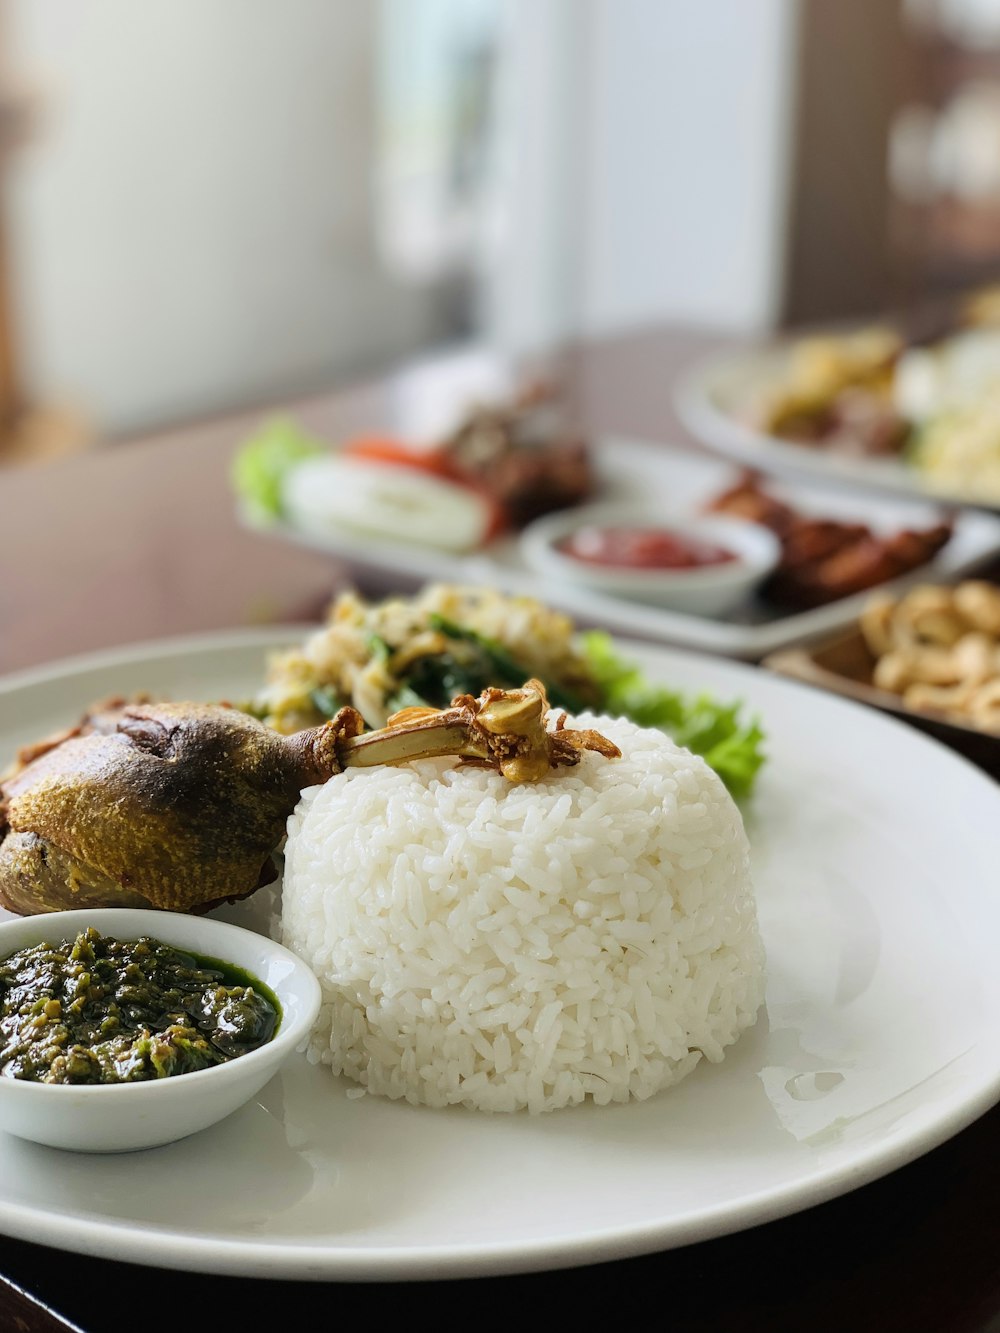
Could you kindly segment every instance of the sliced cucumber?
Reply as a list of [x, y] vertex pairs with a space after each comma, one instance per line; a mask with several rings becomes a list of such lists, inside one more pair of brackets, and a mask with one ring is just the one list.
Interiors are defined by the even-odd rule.
[[305, 530], [320, 533], [344, 531], [404, 543], [412, 543], [455, 552], [470, 551], [483, 543], [493, 518], [489, 504], [469, 488], [408, 468], [336, 457], [305, 459], [285, 476], [282, 495], [283, 511], [291, 522]]

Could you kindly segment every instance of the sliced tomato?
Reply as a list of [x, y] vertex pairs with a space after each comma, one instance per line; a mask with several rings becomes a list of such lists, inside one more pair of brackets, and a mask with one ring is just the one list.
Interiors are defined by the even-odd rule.
[[488, 506], [490, 517], [484, 540], [487, 544], [509, 528], [509, 517], [507, 511], [487, 489], [473, 484], [455, 473], [445, 450], [441, 448], [417, 448], [397, 438], [385, 436], [362, 436], [349, 441], [339, 452], [346, 458], [406, 467], [442, 478], [473, 492]]
[[442, 452], [439, 448], [417, 448], [393, 437], [375, 436], [356, 437], [344, 445], [341, 451], [344, 456], [364, 460], [410, 467], [437, 475], [448, 475], [448, 468]]

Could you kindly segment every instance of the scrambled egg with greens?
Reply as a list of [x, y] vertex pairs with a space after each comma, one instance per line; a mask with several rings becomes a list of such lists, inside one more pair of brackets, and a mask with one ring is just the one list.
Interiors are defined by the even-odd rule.
[[526, 596], [504, 596], [493, 590], [434, 584], [412, 598], [397, 597], [370, 604], [352, 592], [340, 596], [331, 607], [327, 623], [298, 647], [272, 657], [264, 687], [247, 707], [258, 719], [286, 734], [317, 724], [348, 703], [357, 709], [371, 728], [381, 727], [394, 712], [409, 706], [446, 707], [456, 694], [478, 694], [488, 686], [517, 687], [533, 676], [544, 683], [550, 704], [571, 714], [586, 710], [625, 716], [644, 726], [660, 728], [711, 764], [736, 798], [748, 795], [763, 761], [763, 734], [756, 720], [745, 720], [740, 703], [720, 703], [706, 696], [689, 697], [649, 683], [635, 666], [620, 659], [609, 636], [600, 632], [578, 633], [571, 619]]

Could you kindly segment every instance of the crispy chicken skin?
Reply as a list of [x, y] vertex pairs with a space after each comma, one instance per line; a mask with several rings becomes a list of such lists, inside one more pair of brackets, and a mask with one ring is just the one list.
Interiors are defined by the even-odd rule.
[[196, 912], [247, 895], [276, 876], [271, 857], [303, 787], [323, 781], [339, 769], [335, 741], [350, 718], [285, 738], [236, 709], [205, 704], [132, 704], [88, 717], [76, 729], [24, 753], [16, 770], [0, 784], [5, 835], [0, 843], [0, 900], [13, 911], [28, 913], [94, 905], [151, 907]]

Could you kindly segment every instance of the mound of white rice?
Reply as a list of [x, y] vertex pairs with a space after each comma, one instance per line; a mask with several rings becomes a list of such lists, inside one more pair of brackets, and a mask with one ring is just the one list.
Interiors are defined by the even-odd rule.
[[324, 1002], [307, 1053], [375, 1093], [431, 1106], [460, 1105], [490, 1111], [549, 1111], [591, 1099], [600, 1104], [646, 1098], [685, 1076], [702, 1057], [715, 1062], [754, 1020], [763, 998], [763, 956], [748, 865], [748, 845], [739, 811], [710, 767], [660, 734], [619, 719], [583, 715], [575, 724], [597, 728], [623, 749], [619, 760], [587, 752], [578, 767], [558, 769], [539, 784], [512, 785], [495, 772], [427, 760], [404, 767], [352, 770], [304, 793], [288, 827], [280, 929], [282, 940], [310, 964], [321, 981]]

